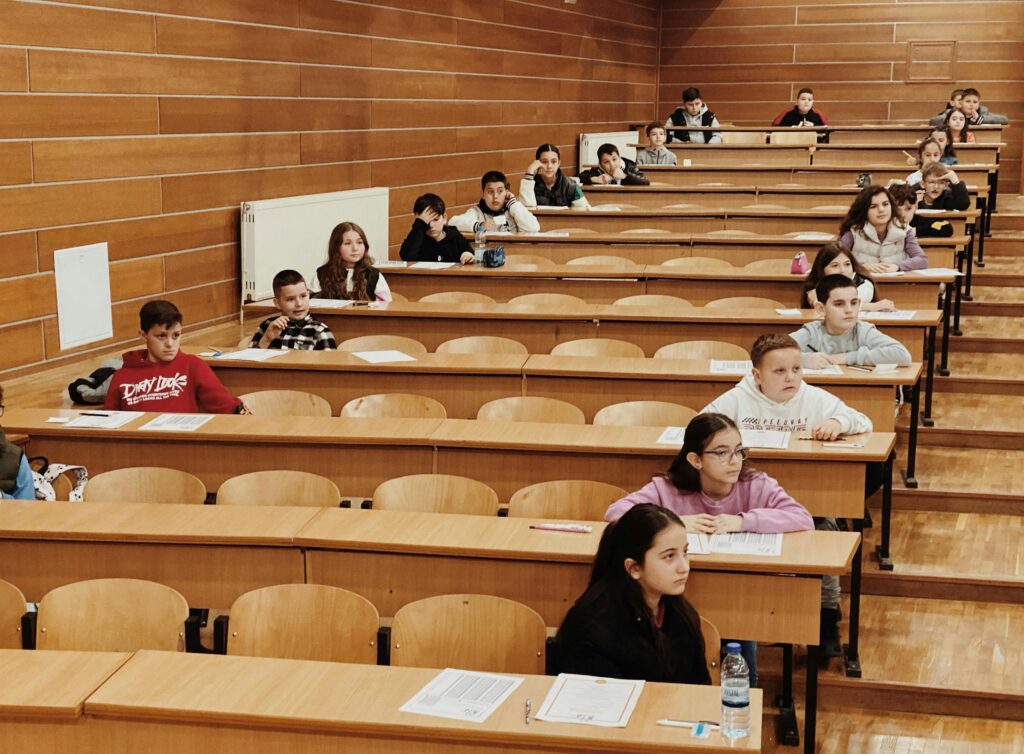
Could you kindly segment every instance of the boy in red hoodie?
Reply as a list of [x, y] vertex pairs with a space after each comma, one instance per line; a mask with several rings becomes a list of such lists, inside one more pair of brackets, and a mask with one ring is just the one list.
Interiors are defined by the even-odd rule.
[[179, 352], [182, 327], [182, 315], [175, 305], [167, 300], [148, 301], [140, 310], [140, 334], [146, 346], [143, 350], [125, 352], [124, 366], [113, 375], [104, 403], [106, 409], [176, 413], [247, 413], [242, 402], [227, 391], [208, 366], [199, 357]]

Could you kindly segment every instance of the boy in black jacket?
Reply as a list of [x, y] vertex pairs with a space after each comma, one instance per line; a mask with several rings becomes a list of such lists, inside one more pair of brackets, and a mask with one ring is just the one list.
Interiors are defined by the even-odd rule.
[[649, 185], [649, 181], [639, 169], [634, 161], [621, 157], [616, 146], [610, 143], [605, 143], [599, 147], [597, 153], [599, 165], [581, 172], [579, 178], [584, 185]]
[[414, 204], [413, 211], [415, 218], [411, 228], [400, 249], [400, 259], [411, 262], [422, 261], [473, 264], [476, 260], [468, 240], [454, 227], [447, 225], [446, 207], [442, 198], [436, 194], [428, 193], [417, 198]]

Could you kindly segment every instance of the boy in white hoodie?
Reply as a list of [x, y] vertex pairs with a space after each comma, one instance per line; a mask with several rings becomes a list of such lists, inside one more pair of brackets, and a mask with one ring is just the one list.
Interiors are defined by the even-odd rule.
[[[820, 440], [836, 440], [839, 436], [871, 432], [873, 427], [869, 418], [826, 391], [803, 382], [800, 347], [792, 337], [782, 334], [765, 334], [756, 339], [751, 349], [752, 373], [746, 376], [733, 388], [704, 407], [700, 413], [720, 413], [732, 418], [741, 429], [763, 429], [807, 433]], [[821, 658], [842, 656], [838, 623], [840, 619], [840, 585], [837, 577], [825, 577], [822, 582], [822, 601], [820, 627]], [[839, 529], [837, 519], [815, 517], [815, 527], [820, 530], [835, 531]]]
[[540, 230], [540, 223], [510, 189], [507, 177], [500, 171], [492, 170], [483, 175], [481, 181], [481, 198], [477, 205], [470, 207], [466, 212], [451, 218], [451, 224], [463, 233], [473, 233], [478, 223], [483, 223], [485, 231], [512, 232], [536, 232]]
[[670, 115], [665, 124], [669, 142], [676, 140], [683, 142], [706, 143], [722, 143], [722, 136], [720, 132], [710, 131], [674, 131], [670, 129], [682, 127], [716, 127], [720, 126], [715, 114], [703, 103], [699, 89], [695, 87], [689, 87], [682, 92], [683, 107], [677, 109]]

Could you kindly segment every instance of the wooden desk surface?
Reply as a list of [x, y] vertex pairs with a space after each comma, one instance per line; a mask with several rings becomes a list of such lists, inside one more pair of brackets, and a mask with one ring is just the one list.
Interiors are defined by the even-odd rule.
[[[531, 529], [531, 525], [545, 522], [539, 519], [515, 518], [393, 511], [342, 509], [325, 509], [296, 537], [296, 544], [302, 547], [479, 558], [592, 564], [605, 523], [586, 522], [594, 528], [590, 533], [572, 533]], [[692, 568], [703, 570], [839, 575], [848, 573], [859, 539], [857, 533], [809, 531], [785, 534], [781, 557], [717, 555], [691, 555]]]
[[[508, 749], [538, 751], [562, 750], [640, 752], [760, 750], [761, 691], [751, 692], [751, 735], [729, 746], [715, 733], [711, 739], [693, 739], [686, 731], [655, 725], [655, 720], [684, 712], [695, 719], [718, 719], [721, 692], [715, 687], [647, 683], [627, 727], [615, 729], [534, 721], [530, 726], [523, 723], [524, 699], [533, 698], [536, 710], [555, 679], [543, 676], [526, 676], [522, 685], [482, 724], [398, 712], [400, 707], [436, 675], [437, 670], [245, 657], [202, 655], [141, 651], [86, 702], [86, 713], [112, 721], [150, 721], [153, 740], [159, 735], [175, 736], [175, 725], [205, 727], [213, 750], [227, 741], [246, 742], [254, 729], [259, 736], [328, 734], [368, 738], [365, 751], [381, 749], [383, 742], [391, 741], [388, 751], [399, 751], [398, 741], [411, 751], [442, 751], [457, 746], [471, 752]], [[299, 751], [295, 742], [288, 749], [283, 739], [281, 751]], [[358, 747], [346, 746], [343, 751], [356, 751]]]
[[107, 652], [53, 651], [34, 651], [3, 649], [0, 653], [0, 666], [3, 680], [0, 684], [0, 726], [12, 725], [10, 718], [52, 718], [69, 719], [79, 717], [82, 713], [85, 700], [130, 658], [130, 653]]
[[[338, 372], [394, 373], [479, 374], [521, 374], [529, 355], [509, 354], [449, 354], [437, 353], [417, 354], [414, 361], [391, 362], [379, 364], [372, 364], [348, 352], [334, 350], [326, 351], [311, 351], [287, 350], [284, 355], [262, 362], [235, 360], [222, 357], [203, 357], [206, 363], [218, 370], [226, 369], [265, 370], [292, 370]], [[207, 349], [185, 347], [184, 351], [199, 354]]]
[[9, 501], [0, 506], [0, 539], [40, 539], [79, 541], [189, 543], [212, 543], [234, 545], [291, 546], [295, 536], [315, 518], [321, 509], [310, 507], [265, 506], [213, 506], [209, 505], [89, 503]]

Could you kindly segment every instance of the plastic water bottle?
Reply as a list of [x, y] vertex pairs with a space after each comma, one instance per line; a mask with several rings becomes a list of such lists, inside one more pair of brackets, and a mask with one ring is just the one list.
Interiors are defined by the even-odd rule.
[[483, 222], [477, 222], [474, 227], [474, 236], [475, 248], [474, 252], [477, 262], [482, 262], [485, 249], [486, 249], [486, 230]]
[[722, 707], [721, 714], [721, 733], [728, 738], [735, 739], [748, 736], [750, 723], [750, 692], [749, 669], [740, 652], [740, 643], [731, 642], [726, 645], [727, 653], [721, 668]]

